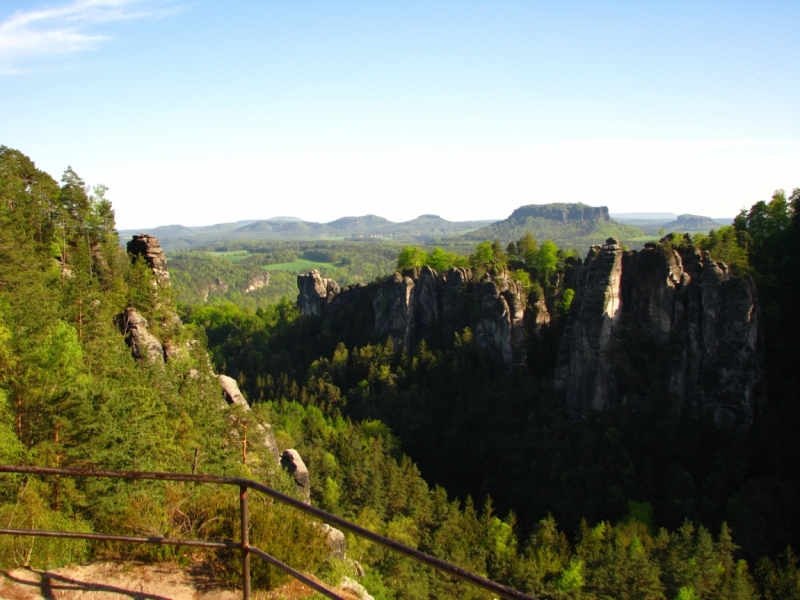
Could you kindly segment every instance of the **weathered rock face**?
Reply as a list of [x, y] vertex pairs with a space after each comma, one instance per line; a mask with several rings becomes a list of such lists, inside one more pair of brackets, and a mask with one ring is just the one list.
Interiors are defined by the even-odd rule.
[[298, 276], [297, 282], [300, 292], [298, 296], [298, 308], [303, 315], [310, 316], [317, 316], [322, 314], [323, 308], [335, 295], [339, 293], [339, 286], [334, 280], [322, 278], [318, 270], [314, 269], [307, 275], [302, 275]]
[[[241, 392], [235, 379], [225, 375], [219, 375], [218, 378], [223, 391], [223, 395], [227, 404], [241, 407], [245, 412], [249, 412], [251, 408], [249, 404]], [[280, 454], [276, 439], [271, 425], [266, 423], [257, 423], [256, 428], [264, 440], [264, 446], [276, 460], [280, 457]]]
[[145, 259], [155, 275], [157, 284], [162, 287], [168, 287], [171, 282], [163, 251], [157, 238], [148, 234], [143, 233], [134, 236], [127, 244], [127, 250], [133, 257], [141, 256]]
[[264, 274], [256, 276], [250, 280], [247, 286], [243, 291], [246, 293], [251, 293], [269, 285], [270, 277], [269, 271], [264, 273]]
[[[469, 326], [473, 333], [473, 338], [479, 348], [495, 352], [500, 360], [510, 364], [523, 363], [526, 359], [525, 324], [526, 295], [520, 283], [500, 274], [492, 280], [487, 275], [481, 283], [472, 281], [472, 271], [465, 268], [454, 268], [440, 275], [428, 266], [401, 274], [397, 273], [381, 283], [351, 286], [340, 291], [334, 282], [322, 278], [317, 270], [298, 277], [298, 306], [303, 314], [334, 317], [341, 311], [353, 306], [358, 314], [370, 312], [372, 333], [389, 335], [395, 345], [410, 349], [417, 341], [433, 336], [451, 337]], [[541, 322], [549, 322], [549, 316], [541, 315]], [[538, 308], [547, 313], [543, 305]]]
[[517, 208], [508, 219], [537, 218], [541, 218], [563, 222], [574, 221], [581, 222], [591, 220], [595, 220], [610, 221], [608, 207], [594, 207], [579, 203], [565, 204], [529, 205]]
[[298, 452], [294, 449], [287, 449], [282, 454], [280, 460], [281, 465], [293, 478], [300, 494], [304, 502], [310, 504], [310, 478], [308, 470]]
[[127, 307], [123, 315], [122, 322], [122, 329], [126, 336], [126, 341], [131, 348], [132, 354], [137, 361], [146, 361], [152, 364], [159, 363], [164, 364], [164, 350], [161, 343], [153, 334], [148, 331], [148, 322], [134, 307]]
[[251, 408], [242, 394], [235, 379], [225, 375], [219, 375], [218, 378], [224, 394], [227, 403], [236, 405], [241, 407], [248, 412]]
[[591, 248], [584, 263], [576, 271], [576, 292], [566, 323], [556, 371], [556, 388], [572, 412], [579, 414], [621, 406], [631, 402], [654, 402], [661, 398], [673, 403], [676, 411], [687, 405], [712, 415], [718, 427], [748, 427], [765, 396], [760, 317], [756, 290], [751, 278], [732, 276], [725, 265], [701, 254], [688, 243], [673, 247], [671, 243], [648, 244], [641, 252], [622, 251], [617, 241], [610, 238], [604, 246]]

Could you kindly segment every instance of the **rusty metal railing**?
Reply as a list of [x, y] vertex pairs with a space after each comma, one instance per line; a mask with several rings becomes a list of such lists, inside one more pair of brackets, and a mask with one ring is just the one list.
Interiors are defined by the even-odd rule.
[[332, 590], [257, 548], [249, 544], [248, 488], [260, 492], [274, 499], [320, 519], [325, 522], [406, 556], [422, 564], [432, 567], [445, 574], [464, 581], [510, 600], [537, 600], [535, 598], [434, 557], [378, 534], [254, 481], [236, 477], [199, 474], [37, 467], [30, 466], [0, 465], [0, 473], [24, 473], [38, 475], [61, 475], [75, 477], [102, 477], [135, 480], [175, 481], [230, 485], [239, 487], [241, 533], [239, 542], [228, 540], [199, 540], [193, 539], [113, 535], [109, 534], [19, 529], [0, 529], [0, 535], [32, 536], [66, 538], [218, 548], [239, 549], [242, 554], [242, 584], [244, 600], [250, 600], [250, 555], [254, 554], [328, 598], [339, 600], [346, 600]]

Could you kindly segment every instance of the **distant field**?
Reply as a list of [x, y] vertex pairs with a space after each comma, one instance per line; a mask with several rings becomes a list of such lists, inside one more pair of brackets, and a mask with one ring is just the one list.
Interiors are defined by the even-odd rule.
[[638, 236], [640, 237], [630, 238], [624, 241], [631, 242], [644, 243], [653, 241], [657, 241], [661, 238], [658, 236]]
[[303, 271], [307, 271], [312, 269], [333, 268], [337, 267], [334, 263], [317, 262], [298, 258], [297, 260], [289, 263], [282, 263], [266, 265], [263, 268], [267, 270], [284, 271], [299, 273]]
[[236, 251], [227, 251], [223, 252], [219, 251], [212, 251], [206, 252], [206, 254], [212, 256], [226, 260], [232, 262], [237, 262], [243, 260], [252, 254], [246, 250], [238, 250]]

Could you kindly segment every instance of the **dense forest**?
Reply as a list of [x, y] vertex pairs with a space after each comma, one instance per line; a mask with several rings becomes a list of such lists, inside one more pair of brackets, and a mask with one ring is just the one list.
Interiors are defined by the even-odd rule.
[[[563, 282], [576, 256], [525, 234], [513, 243], [481, 242], [466, 256], [448, 249], [394, 248], [391, 262], [400, 269], [467, 264], [486, 273], [507, 271], [553, 306], [554, 319], [541, 336], [528, 338], [528, 364], [513, 371], [476, 346], [468, 329], [449, 339], [434, 336], [405, 351], [369, 332], [362, 315], [344, 312], [336, 319], [301, 316], [293, 299], [252, 302], [245, 294], [202, 304], [202, 289], [176, 275], [173, 287], [161, 287], [144, 261], [121, 252], [105, 187], [88, 188], [71, 168], [58, 183], [20, 152], [2, 147], [0, 155], [0, 458], [5, 463], [188, 471], [197, 452], [200, 472], [248, 475], [283, 490], [294, 490], [293, 481], [277, 468], [255, 436], [241, 437], [254, 422], [271, 423], [280, 449], [297, 448], [311, 471], [311, 503], [417, 548], [542, 598], [796, 598], [800, 592], [800, 569], [792, 549], [800, 543], [800, 459], [792, 443], [800, 422], [797, 373], [799, 318], [794, 308], [800, 271], [800, 191], [755, 204], [729, 227], [674, 243], [693, 243], [756, 280], [766, 324], [769, 406], [749, 431], [717, 430], [704, 414], [618, 411], [579, 421], [566, 415], [551, 391], [554, 360], [571, 294]], [[3, 477], [0, 481], [0, 513], [10, 526], [235, 538], [236, 498], [202, 487]], [[253, 544], [335, 585], [343, 575], [354, 576], [352, 563], [331, 556], [316, 526], [275, 504], [253, 502]], [[485, 595], [349, 536], [347, 556], [365, 569], [361, 582], [375, 598], [481, 598]], [[107, 556], [189, 560], [185, 551], [0, 537], [1, 564], [49, 566]], [[163, 363], [134, 360], [120, 328], [120, 314], [132, 305], [146, 317], [154, 335], [186, 350]], [[229, 275], [231, 288], [246, 285], [265, 265], [286, 263], [291, 256], [256, 252], [256, 248], [226, 248], [223, 252], [249, 251], [253, 264]], [[207, 354], [217, 372], [235, 377], [254, 409], [243, 415], [225, 406]], [[238, 557], [222, 553], [209, 556], [222, 575], [235, 573]], [[258, 566], [257, 585], [275, 588], [282, 580], [276, 571]], [[343, 265], [346, 254], [305, 255], [307, 260]], [[171, 318], [180, 307], [183, 323]]]
[[315, 268], [345, 285], [361, 282], [369, 282], [392, 271], [401, 244], [387, 242], [322, 242], [248, 240], [223, 242], [197, 249], [176, 251], [169, 254], [169, 270], [175, 282], [176, 301], [181, 304], [191, 305], [229, 301], [243, 307], [258, 308], [273, 304], [285, 297], [295, 298], [297, 294], [296, 277], [300, 272]]

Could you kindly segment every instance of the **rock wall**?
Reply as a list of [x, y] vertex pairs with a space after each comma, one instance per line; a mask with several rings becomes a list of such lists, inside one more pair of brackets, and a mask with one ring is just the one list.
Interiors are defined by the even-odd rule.
[[650, 404], [664, 397], [678, 412], [688, 405], [711, 415], [718, 427], [749, 427], [766, 394], [759, 303], [752, 278], [732, 276], [725, 264], [716, 261], [687, 242], [665, 238], [658, 244], [649, 244], [641, 251], [624, 251], [612, 237], [605, 245], [592, 247], [575, 274], [576, 293], [563, 332], [555, 378], [555, 388], [573, 413], [583, 415], [636, 402]]
[[[443, 336], [448, 339], [468, 327], [472, 330], [475, 343], [480, 348], [497, 353], [498, 358], [507, 364], [523, 364], [526, 359], [525, 316], [527, 296], [521, 284], [504, 274], [492, 278], [487, 275], [479, 282], [474, 282], [469, 268], [455, 268], [441, 274], [427, 266], [402, 274], [396, 273], [382, 282], [366, 286], [361, 284], [341, 289], [331, 280], [322, 278], [317, 269], [299, 276], [297, 282], [300, 291], [297, 302], [301, 313], [308, 316], [333, 316], [349, 306], [357, 305], [370, 313], [372, 333], [390, 335], [394, 344], [406, 348], [411, 348], [417, 341], [434, 336]], [[540, 315], [536, 322], [537, 326], [548, 323], [550, 318]], [[540, 305], [539, 311], [547, 309]]]

